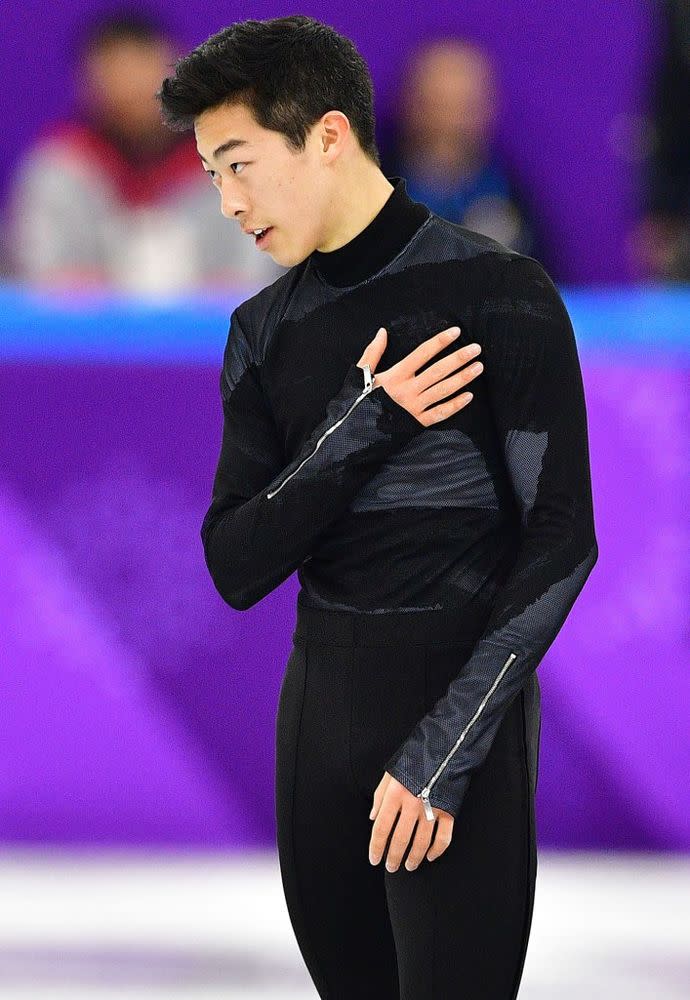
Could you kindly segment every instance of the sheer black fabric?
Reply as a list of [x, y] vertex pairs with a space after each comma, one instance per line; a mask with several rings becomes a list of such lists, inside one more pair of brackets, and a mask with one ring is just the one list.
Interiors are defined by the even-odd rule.
[[[598, 557], [592, 506], [585, 400], [573, 329], [561, 296], [541, 264], [486, 237], [442, 219], [408, 197], [403, 179], [393, 177], [394, 191], [375, 220], [348, 244], [332, 253], [316, 252], [233, 311], [220, 379], [224, 435], [210, 505], [200, 529], [207, 563], [218, 593], [235, 609], [251, 608], [297, 569], [304, 605], [372, 614], [443, 609], [480, 626], [473, 652], [440, 698], [385, 763], [385, 769], [418, 796], [428, 787], [428, 802], [457, 815], [472, 773], [482, 764], [508, 706], [523, 688], [531, 711], [531, 733], [536, 742], [539, 723], [538, 665], [563, 623]], [[388, 343], [378, 368], [384, 371], [424, 341], [453, 324], [462, 334], [428, 364], [473, 341], [481, 344], [484, 372], [471, 383], [473, 401], [451, 417], [426, 427], [378, 387], [369, 392], [357, 361], [381, 325], [388, 330]]]

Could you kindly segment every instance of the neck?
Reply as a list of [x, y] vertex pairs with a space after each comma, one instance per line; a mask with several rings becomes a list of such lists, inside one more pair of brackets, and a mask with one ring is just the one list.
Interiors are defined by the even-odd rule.
[[366, 200], [371, 207], [364, 212], [365, 199], [362, 193], [352, 206], [353, 213], [357, 209], [357, 222], [351, 221], [346, 230], [354, 234], [347, 241], [341, 230], [340, 240], [332, 240], [334, 248], [328, 251], [315, 249], [310, 256], [310, 264], [329, 285], [340, 287], [352, 286], [368, 279], [388, 265], [406, 246], [429, 218], [430, 210], [423, 204], [412, 200], [407, 193], [405, 182], [402, 178], [395, 176], [385, 179], [386, 184], [379, 200]]
[[395, 188], [376, 165], [368, 161], [362, 168], [348, 178], [348, 182], [338, 187], [338, 194], [334, 217], [330, 220], [327, 233], [316, 248], [320, 252], [328, 253], [342, 247], [367, 227], [378, 214], [390, 197]]

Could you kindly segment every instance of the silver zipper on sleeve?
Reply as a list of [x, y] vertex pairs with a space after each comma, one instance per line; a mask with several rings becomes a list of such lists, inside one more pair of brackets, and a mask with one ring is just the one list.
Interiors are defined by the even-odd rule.
[[316, 452], [325, 438], [335, 430], [349, 415], [358, 403], [375, 388], [374, 383], [374, 379], [371, 373], [369, 364], [363, 366], [364, 381], [365, 385], [363, 390], [343, 416], [324, 432], [317, 442], [315, 447], [312, 451], [289, 476], [288, 475], [277, 488], [266, 495], [268, 500], [274, 497], [283, 487], [303, 466]]
[[444, 769], [465, 738], [471, 727], [480, 716], [488, 700], [497, 687], [508, 668], [516, 658], [516, 654], [511, 652], [488, 692], [487, 692], [474, 715], [460, 735], [456, 742], [431, 778], [419, 794], [422, 801], [426, 817], [429, 821], [433, 821], [434, 817], [429, 800], [430, 791]]

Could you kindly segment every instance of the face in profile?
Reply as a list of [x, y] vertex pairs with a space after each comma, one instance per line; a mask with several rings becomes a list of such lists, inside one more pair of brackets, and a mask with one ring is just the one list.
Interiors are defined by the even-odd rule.
[[289, 148], [283, 134], [259, 126], [247, 105], [235, 103], [206, 110], [196, 118], [194, 128], [201, 165], [220, 194], [220, 212], [245, 230], [268, 229], [266, 236], [246, 235], [246, 239], [254, 240], [259, 249], [268, 253], [279, 265], [290, 267], [302, 261], [323, 242], [327, 228], [331, 178], [322, 161], [321, 123], [317, 123], [308, 135], [305, 150], [296, 152]]

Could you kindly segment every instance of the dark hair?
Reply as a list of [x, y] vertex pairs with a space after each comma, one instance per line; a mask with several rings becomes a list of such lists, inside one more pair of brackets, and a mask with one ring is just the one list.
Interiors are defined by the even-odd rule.
[[211, 36], [175, 64], [174, 75], [165, 79], [158, 94], [165, 123], [176, 132], [193, 127], [194, 119], [204, 111], [225, 104], [244, 103], [261, 127], [282, 133], [292, 151], [304, 151], [308, 132], [328, 110], [340, 110], [346, 115], [363, 151], [380, 167], [380, 160], [376, 144], [372, 81], [366, 64], [352, 42], [329, 26], [305, 15], [293, 15], [267, 20], [247, 20], [234, 23]]
[[77, 40], [76, 47], [79, 54], [84, 55], [102, 48], [114, 42], [118, 42], [123, 40], [151, 44], [161, 41], [167, 37], [166, 28], [152, 15], [146, 14], [135, 8], [124, 8], [104, 16], [100, 15], [89, 22], [81, 32]]

